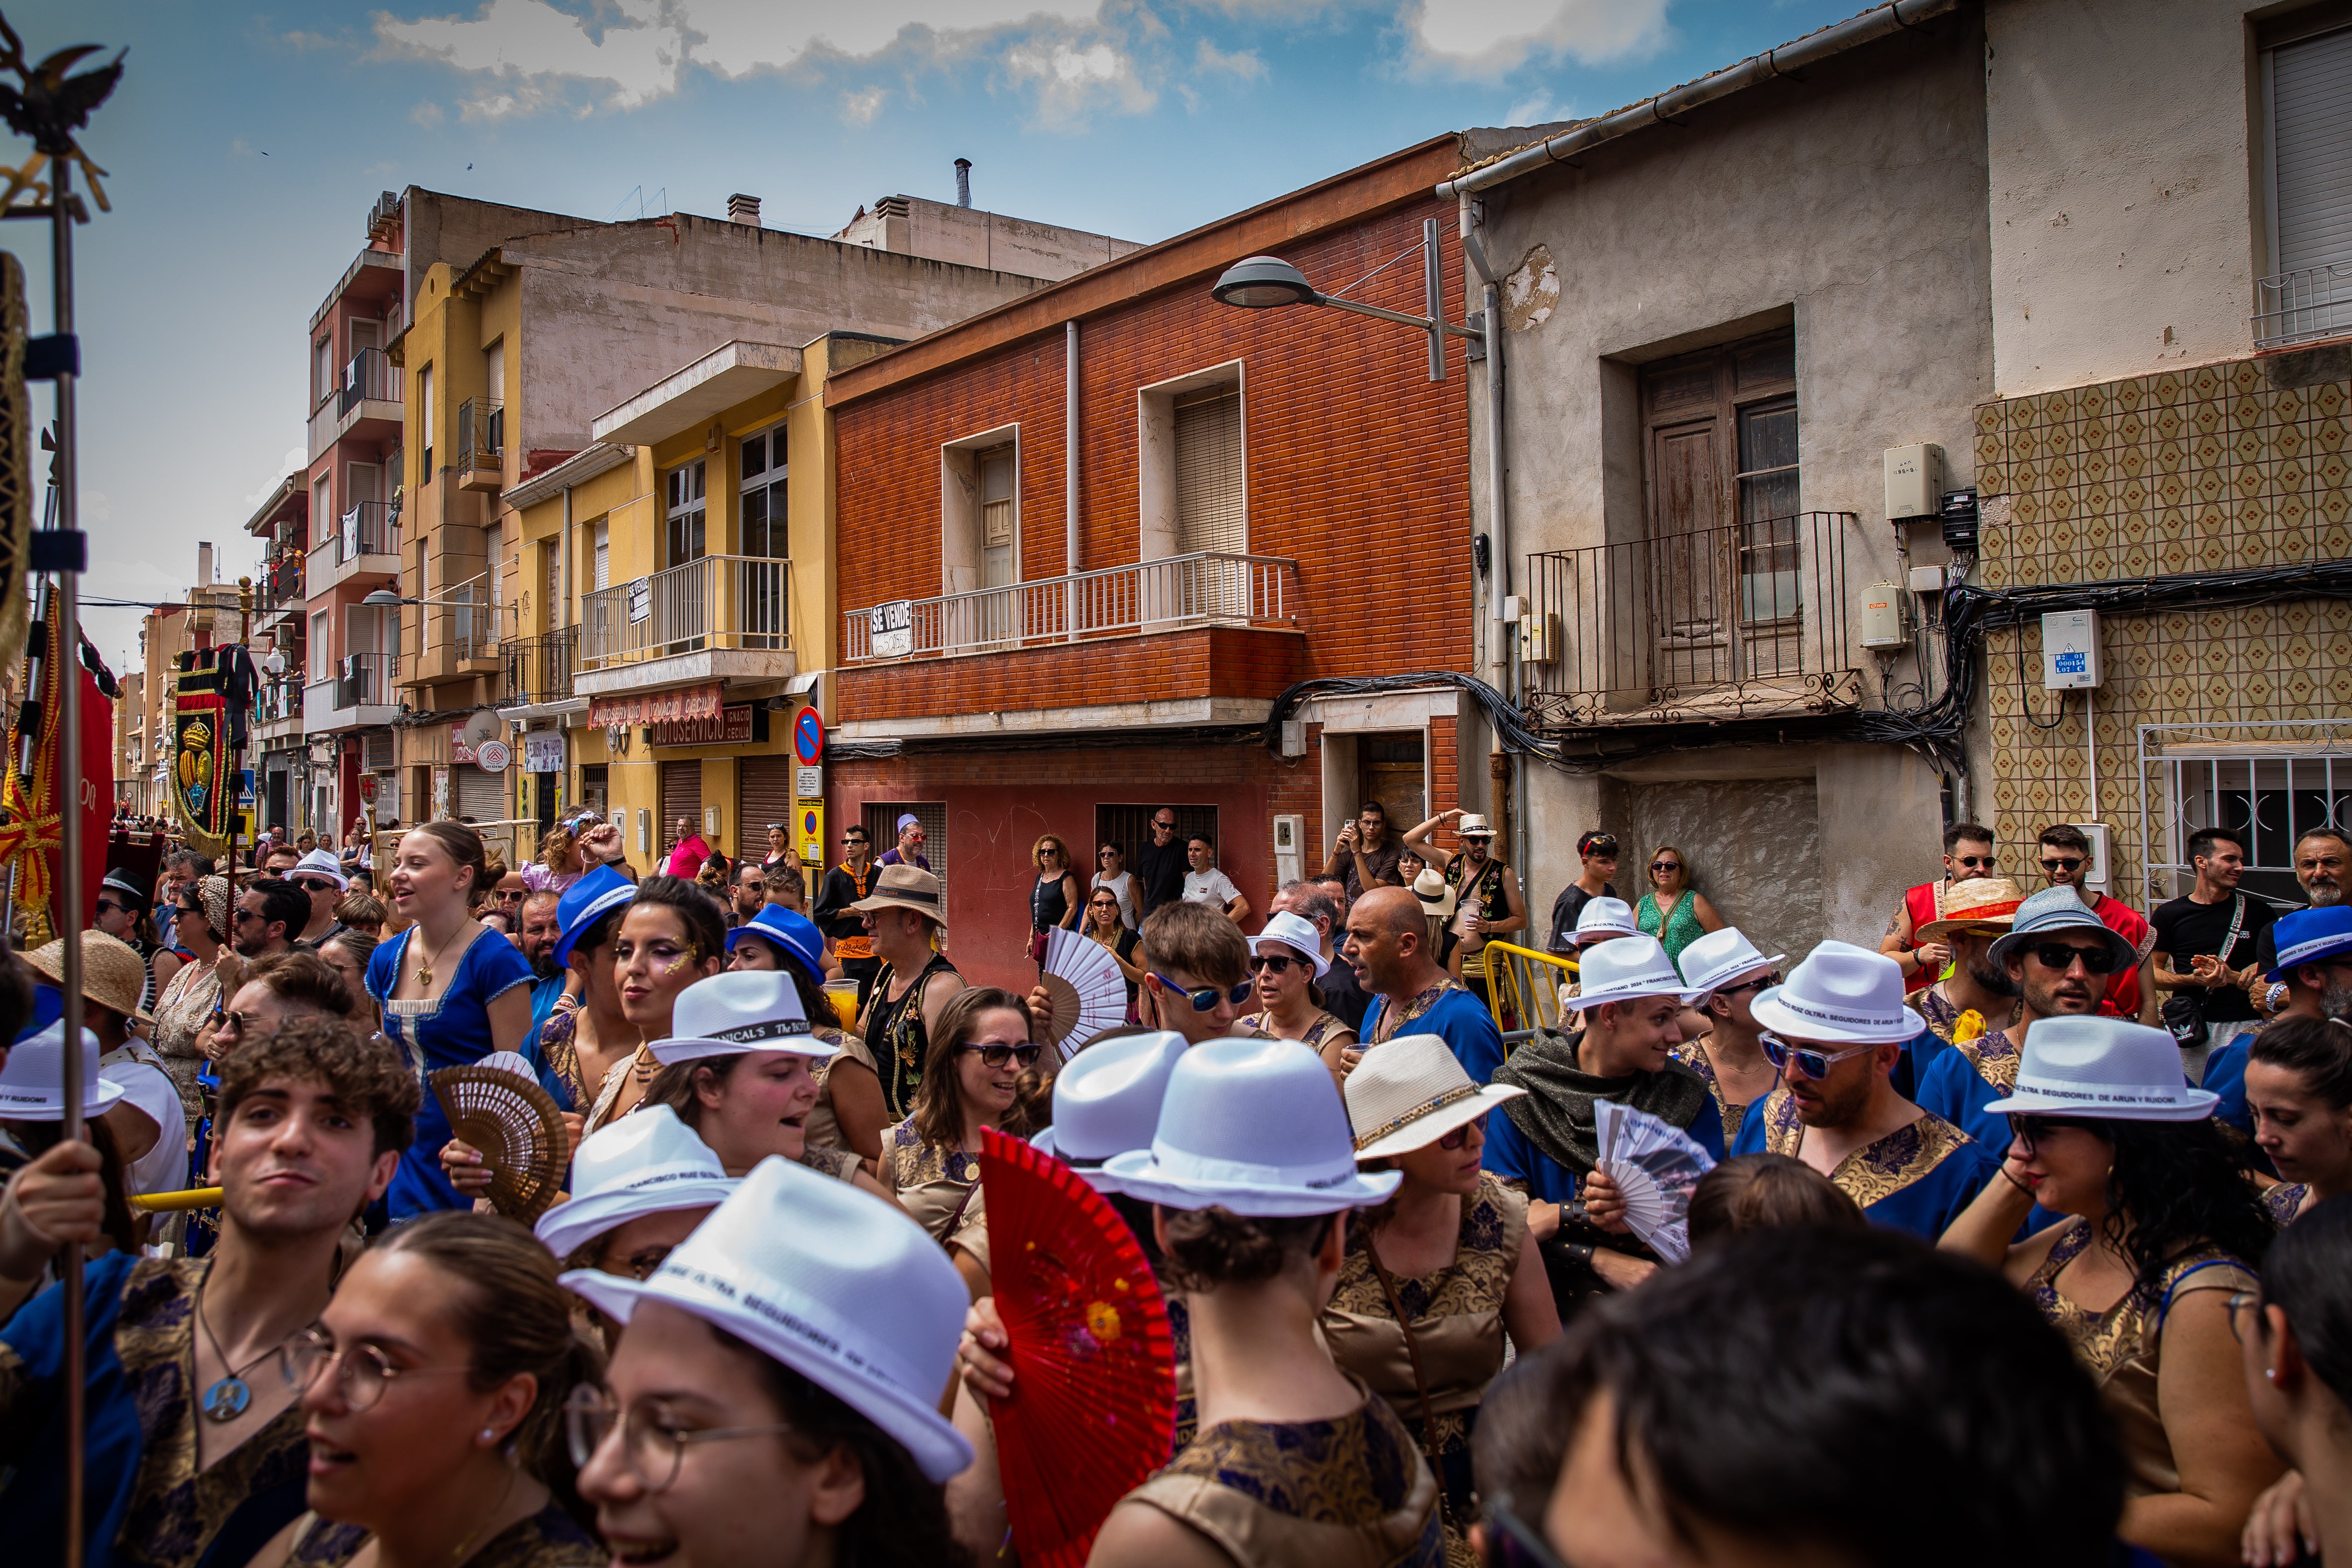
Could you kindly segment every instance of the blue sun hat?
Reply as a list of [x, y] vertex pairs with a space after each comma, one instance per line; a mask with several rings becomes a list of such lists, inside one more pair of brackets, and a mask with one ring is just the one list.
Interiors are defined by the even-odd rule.
[[811, 920], [781, 905], [768, 903], [746, 924], [733, 928], [726, 937], [730, 953], [745, 936], [765, 938], [805, 969], [812, 978], [823, 983], [824, 937]]
[[560, 898], [558, 914], [561, 933], [552, 951], [552, 959], [559, 966], [566, 963], [577, 939], [604, 913], [633, 901], [637, 890], [635, 885], [609, 864], [602, 865], [580, 877]]

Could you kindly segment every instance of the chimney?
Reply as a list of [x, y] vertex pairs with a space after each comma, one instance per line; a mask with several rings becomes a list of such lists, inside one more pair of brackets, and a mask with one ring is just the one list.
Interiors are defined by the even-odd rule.
[[214, 581], [214, 550], [211, 542], [199, 542], [197, 557], [196, 585], [200, 587], [207, 586]]
[[970, 173], [972, 166], [971, 161], [959, 156], [954, 162], [959, 206], [969, 209], [971, 205]]
[[738, 193], [728, 197], [728, 217], [730, 222], [744, 224], [756, 227], [761, 226], [761, 200], [757, 196]]

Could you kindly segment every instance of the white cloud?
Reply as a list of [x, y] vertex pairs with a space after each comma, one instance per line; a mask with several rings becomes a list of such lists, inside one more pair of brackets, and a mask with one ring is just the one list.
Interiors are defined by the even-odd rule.
[[1531, 96], [1513, 105], [1501, 123], [1507, 126], [1528, 126], [1546, 123], [1553, 120], [1568, 118], [1566, 114], [1555, 110], [1548, 90], [1538, 89]]
[[887, 97], [887, 89], [877, 87], [869, 87], [862, 89], [844, 93], [842, 116], [845, 122], [861, 125], [871, 123], [878, 113]]
[[305, 447], [296, 446], [289, 448], [277, 465], [273, 477], [259, 483], [241, 500], [241, 513], [235, 521], [240, 526], [248, 515], [274, 492], [288, 475], [301, 469], [307, 466], [307, 452]]
[[1107, 42], [1074, 38], [1051, 42], [1037, 40], [1015, 46], [1003, 57], [1006, 68], [1015, 81], [1035, 84], [1040, 117], [1049, 122], [1065, 122], [1079, 119], [1098, 101], [1109, 101], [1129, 112], [1144, 113], [1157, 101], [1157, 93], [1139, 78], [1133, 59]]
[[1210, 40], [1204, 37], [1199, 40], [1196, 52], [1196, 65], [1202, 73], [1226, 74], [1244, 81], [1255, 81], [1263, 79], [1267, 71], [1263, 60], [1255, 51], [1244, 50], [1229, 53], [1221, 50]]
[[[488, 76], [510, 86], [502, 93], [486, 93], [476, 100], [520, 102], [525, 95], [515, 87], [551, 79], [604, 85], [607, 108], [633, 109], [673, 89], [683, 52], [679, 32], [658, 0], [613, 0], [614, 16], [592, 37], [586, 24], [541, 0], [490, 0], [474, 18], [425, 17], [406, 23], [384, 12], [376, 16], [377, 37], [387, 51], [403, 56], [437, 59], [462, 72]], [[537, 89], [541, 103], [552, 91], [551, 84]], [[466, 117], [478, 117], [471, 106]]]
[[1566, 57], [1589, 66], [1655, 53], [1669, 38], [1666, 13], [1672, 0], [1420, 0], [1412, 16], [1413, 37], [1423, 60], [1463, 74], [1486, 75], [1509, 70], [1534, 58], [1555, 60]]

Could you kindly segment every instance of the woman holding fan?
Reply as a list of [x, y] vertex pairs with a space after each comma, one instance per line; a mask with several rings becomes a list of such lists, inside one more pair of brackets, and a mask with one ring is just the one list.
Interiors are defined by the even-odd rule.
[[1124, 922], [1117, 889], [1099, 883], [1088, 896], [1081, 934], [1105, 948], [1117, 964], [1126, 983], [1128, 1019], [1135, 1019], [1138, 993], [1146, 973], [1139, 954], [1140, 940], [1136, 931]]

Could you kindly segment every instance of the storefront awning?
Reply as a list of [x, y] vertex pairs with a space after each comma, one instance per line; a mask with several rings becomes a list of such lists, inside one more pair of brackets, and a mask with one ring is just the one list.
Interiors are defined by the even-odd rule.
[[720, 684], [711, 683], [656, 692], [594, 699], [589, 712], [590, 723], [601, 726], [619, 725], [638, 726], [658, 722], [719, 717], [722, 709]]

